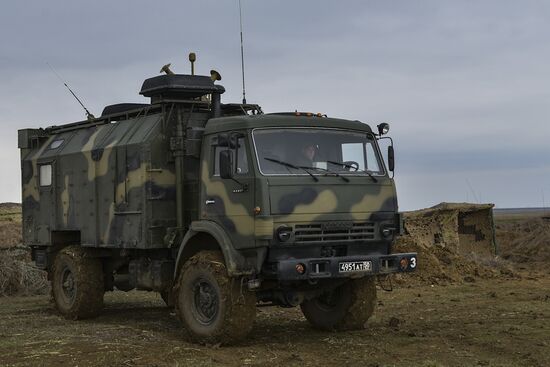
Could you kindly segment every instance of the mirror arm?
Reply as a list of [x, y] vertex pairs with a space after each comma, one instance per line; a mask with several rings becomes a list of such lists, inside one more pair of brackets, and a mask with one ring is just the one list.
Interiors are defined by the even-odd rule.
[[[394, 145], [393, 140], [390, 136], [384, 136], [376, 138], [379, 140], [385, 139], [389, 139], [392, 146]], [[375, 136], [378, 136], [376, 133]]]

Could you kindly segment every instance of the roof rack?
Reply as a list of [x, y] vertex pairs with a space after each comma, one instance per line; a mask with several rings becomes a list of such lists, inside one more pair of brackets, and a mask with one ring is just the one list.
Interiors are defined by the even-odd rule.
[[258, 104], [249, 104], [231, 103], [226, 104], [221, 104], [221, 108], [224, 115], [259, 115], [264, 114], [261, 108]]

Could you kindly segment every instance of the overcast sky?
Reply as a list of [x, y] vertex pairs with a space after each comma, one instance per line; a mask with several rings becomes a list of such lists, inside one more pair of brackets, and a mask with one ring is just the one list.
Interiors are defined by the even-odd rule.
[[[550, 202], [550, 1], [387, 1], [275, 1], [243, 0], [247, 101], [261, 104], [265, 112], [303, 110], [372, 123], [389, 122], [396, 147], [396, 182], [402, 211], [430, 206], [443, 201], [491, 202], [498, 207], [539, 207]], [[138, 94], [143, 79], [157, 75], [161, 66], [171, 61], [174, 72], [189, 73], [187, 52], [197, 52], [197, 72], [207, 74], [212, 67], [221, 72], [226, 90], [222, 101], [237, 102], [241, 100], [238, 0], [210, 1], [77, 1], [23, 1], [3, 0], [0, 15], [0, 150], [3, 172], [0, 184], [0, 201], [21, 201], [17, 129], [64, 123], [84, 119], [84, 113], [45, 63], [50, 63], [97, 116], [108, 103], [147, 101]]]

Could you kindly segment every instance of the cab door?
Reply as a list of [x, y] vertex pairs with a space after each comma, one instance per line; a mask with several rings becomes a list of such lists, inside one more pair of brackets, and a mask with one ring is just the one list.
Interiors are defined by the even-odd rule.
[[[245, 131], [232, 131], [227, 133], [211, 136], [206, 139], [209, 149], [203, 149], [202, 170], [201, 211], [203, 219], [212, 220], [221, 226], [230, 237], [235, 248], [254, 247], [254, 178], [251, 160], [251, 148], [248, 136]], [[220, 154], [223, 150], [230, 154], [232, 178], [220, 178]]]

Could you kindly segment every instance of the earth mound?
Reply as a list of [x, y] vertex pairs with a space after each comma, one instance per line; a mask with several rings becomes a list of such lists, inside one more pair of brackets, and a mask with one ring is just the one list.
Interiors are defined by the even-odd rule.
[[460, 282], [471, 282], [478, 278], [513, 277], [517, 276], [510, 264], [497, 256], [497, 247], [492, 209], [492, 204], [442, 203], [433, 207], [404, 213], [405, 234], [397, 239], [393, 252], [417, 252], [419, 261], [417, 272], [413, 274], [395, 276], [398, 281], [437, 284]]

